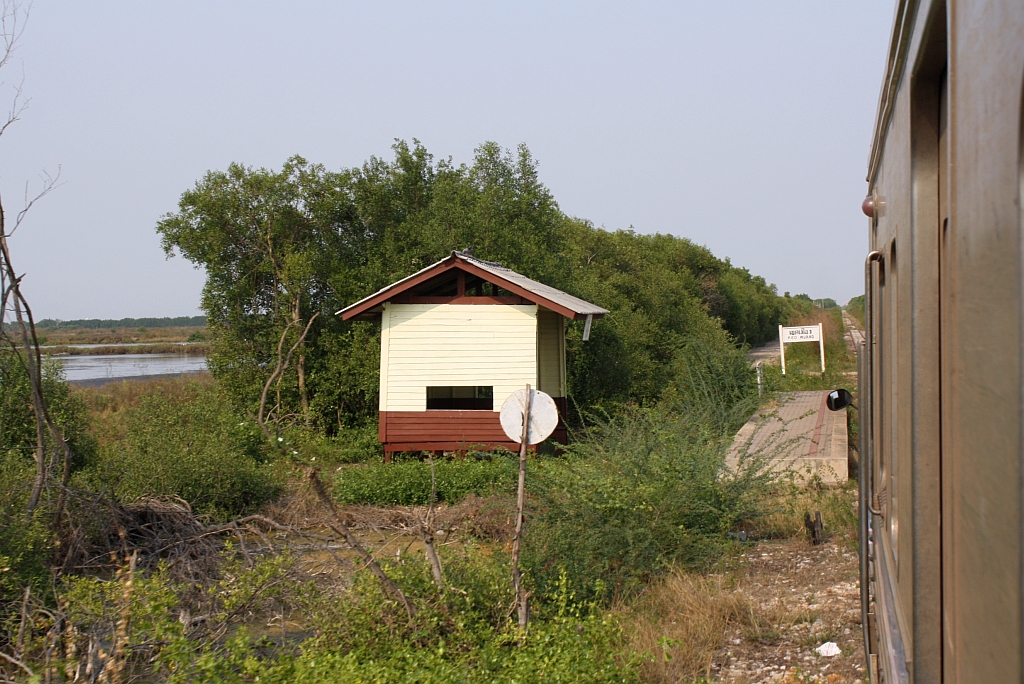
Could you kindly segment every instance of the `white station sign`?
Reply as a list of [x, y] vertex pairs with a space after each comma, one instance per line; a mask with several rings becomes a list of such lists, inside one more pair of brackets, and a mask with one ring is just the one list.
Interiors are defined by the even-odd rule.
[[782, 343], [807, 342], [818, 342], [821, 338], [821, 329], [820, 325], [815, 325], [811, 326], [782, 327]]
[[782, 375], [786, 375], [785, 345], [800, 342], [818, 342], [820, 351], [821, 373], [825, 374], [825, 350], [823, 336], [822, 325], [820, 323], [809, 326], [793, 326], [789, 327], [779, 326], [780, 354]]

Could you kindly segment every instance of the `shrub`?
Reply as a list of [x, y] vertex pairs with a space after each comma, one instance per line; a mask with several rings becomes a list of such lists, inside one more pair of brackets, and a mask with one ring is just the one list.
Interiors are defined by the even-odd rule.
[[[0, 451], [17, 450], [27, 462], [31, 462], [36, 444], [36, 425], [28, 375], [19, 354], [7, 349], [0, 351]], [[87, 424], [85, 407], [79, 396], [73, 392], [65, 380], [62, 367], [59, 362], [48, 357], [44, 359], [42, 370], [43, 390], [49, 414], [62, 432], [73, 455], [72, 468], [78, 470], [94, 459], [95, 444], [86, 431]], [[47, 433], [47, 451], [55, 446]]]
[[704, 423], [662, 410], [635, 410], [595, 425], [585, 438], [570, 447], [564, 464], [538, 467], [534, 487], [541, 497], [534, 524], [528, 529], [527, 564], [540, 589], [546, 590], [562, 571], [574, 580], [576, 591], [584, 592], [601, 582], [608, 596], [628, 594], [642, 586], [656, 572], [676, 563], [691, 567], [707, 566], [728, 545], [726, 534], [737, 522], [762, 518], [773, 478], [762, 459], [748, 459], [734, 472], [725, 467], [725, 453], [731, 439]]
[[158, 392], [141, 398], [137, 406], [127, 410], [125, 440], [106, 445], [98, 475], [112, 484], [119, 499], [126, 502], [148, 495], [176, 496], [189, 502], [196, 511], [222, 518], [253, 509], [278, 494], [280, 487], [260, 452], [261, 437], [255, 425], [233, 413], [223, 394], [215, 387], [191, 385], [170, 393]]
[[662, 405], [688, 422], [705, 426], [713, 432], [731, 436], [758, 408], [759, 400], [756, 387], [756, 372], [745, 357], [743, 350], [719, 340], [691, 338], [682, 347], [673, 366], [674, 385], [665, 393]]
[[[636, 663], [619, 655], [623, 641], [618, 623], [592, 606], [578, 603], [562, 582], [554, 595], [536, 598], [548, 606], [547, 615], [534, 617], [522, 645], [506, 614], [511, 597], [506, 560], [500, 555], [472, 558], [454, 555], [445, 560], [447, 582], [452, 589], [447, 596], [439, 594], [424, 563], [411, 560], [384, 566], [418, 607], [412, 620], [381, 590], [379, 582], [367, 572], [355, 574], [351, 586], [341, 590], [298, 580], [291, 574], [287, 557], [259, 558], [250, 566], [239, 559], [227, 561], [223, 580], [196, 587], [171, 580], [162, 568], [148, 575], [123, 569], [110, 581], [87, 577], [68, 578], [57, 588], [67, 609], [64, 638], [72, 647], [66, 665], [70, 673], [86, 670], [90, 643], [110, 643], [122, 638], [122, 656], [111, 653], [105, 666], [120, 669], [126, 679], [174, 682], [428, 682], [440, 684], [470, 682], [637, 682]], [[305, 635], [298, 644], [264, 628], [267, 615], [280, 610], [282, 602], [294, 604]], [[41, 659], [47, 633], [44, 617], [26, 649], [30, 658]], [[201, 609], [205, 619], [190, 628], [180, 618]]]
[[[396, 463], [379, 463], [345, 468], [340, 472], [335, 489], [335, 496], [340, 503], [350, 504], [391, 505], [426, 505], [429, 501], [431, 489], [430, 464], [416, 460]], [[509, 459], [494, 457], [490, 459], [469, 459], [453, 461], [440, 461], [435, 463], [436, 496], [438, 502], [456, 503], [470, 493], [482, 496], [502, 492], [514, 491], [517, 479], [515, 466]]]
[[53, 549], [53, 538], [49, 529], [49, 523], [52, 512], [44, 506], [38, 507], [33, 515], [26, 514], [26, 507], [34, 476], [33, 464], [19, 452], [0, 453], [0, 605], [18, 598], [25, 585], [31, 584], [39, 591], [45, 591], [49, 583], [49, 564]]

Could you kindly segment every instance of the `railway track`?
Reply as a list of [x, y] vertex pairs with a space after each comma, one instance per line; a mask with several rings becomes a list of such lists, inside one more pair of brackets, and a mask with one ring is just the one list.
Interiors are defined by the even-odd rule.
[[842, 316], [845, 330], [844, 335], [845, 342], [848, 350], [851, 354], [856, 355], [859, 346], [865, 339], [863, 330], [858, 326], [857, 321], [844, 310]]

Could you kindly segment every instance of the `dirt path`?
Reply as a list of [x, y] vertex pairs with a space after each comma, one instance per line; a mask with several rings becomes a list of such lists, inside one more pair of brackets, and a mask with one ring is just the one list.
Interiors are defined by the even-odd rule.
[[[713, 681], [731, 684], [775, 683], [790, 684], [817, 682], [832, 684], [859, 684], [865, 681], [858, 583], [858, 555], [845, 540], [812, 547], [807, 540], [798, 539], [754, 544], [742, 557], [736, 590], [746, 596], [754, 611], [753, 626], [731, 628], [726, 637], [726, 644], [716, 655], [712, 671]], [[842, 650], [838, 656], [822, 657], [814, 650], [826, 642], [833, 642]]]
[[753, 348], [747, 351], [746, 356], [748, 360], [753, 364], [760, 362], [770, 364], [778, 364], [780, 360], [780, 351], [779, 340], [775, 339], [760, 347]]

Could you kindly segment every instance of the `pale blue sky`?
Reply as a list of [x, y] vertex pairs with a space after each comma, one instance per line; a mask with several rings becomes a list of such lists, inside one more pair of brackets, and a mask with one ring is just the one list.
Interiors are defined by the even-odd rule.
[[175, 209], [178, 197], [208, 170], [225, 168], [231, 161], [276, 168], [293, 153], [335, 169], [359, 165], [371, 155], [389, 156], [393, 138], [420, 139], [434, 155], [468, 163], [475, 146], [490, 139], [510, 149], [525, 142], [539, 161], [541, 178], [566, 212], [605, 227], [683, 235], [786, 290], [844, 301], [861, 291], [867, 224], [858, 207], [866, 191], [865, 168], [893, 9], [892, 0], [628, 3], [478, 2], [269, 3], [220, 1], [160, 3], [37, 0], [0, 102], [22, 75], [31, 106], [0, 142], [0, 182], [8, 212], [17, 209], [26, 183], [61, 165], [64, 185], [36, 206], [11, 244], [37, 319], [195, 315], [204, 275], [179, 258], [166, 261], [153, 228], [160, 215]]

